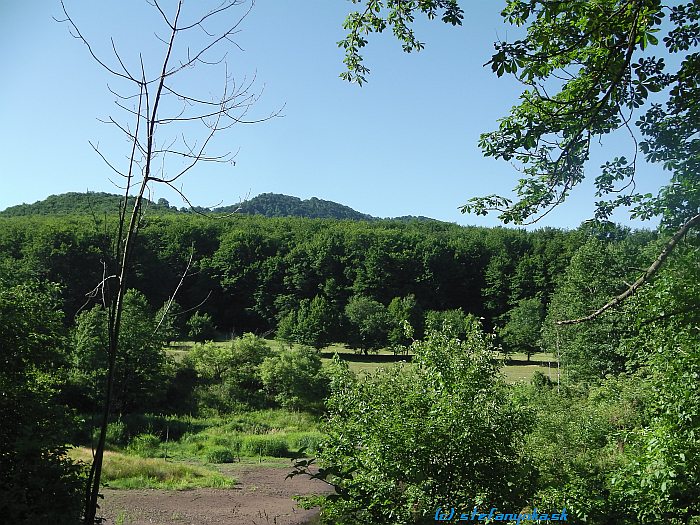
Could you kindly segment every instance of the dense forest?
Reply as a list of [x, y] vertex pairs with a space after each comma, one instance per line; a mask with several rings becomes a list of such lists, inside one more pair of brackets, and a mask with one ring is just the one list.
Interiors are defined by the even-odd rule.
[[[417, 221], [350, 221], [234, 216], [209, 216], [148, 213], [142, 221], [134, 256], [132, 287], [141, 290], [153, 308], [159, 308], [177, 290], [176, 302], [185, 310], [210, 315], [214, 325], [222, 334], [237, 335], [247, 332], [268, 333], [276, 330], [279, 321], [321, 299], [330, 318], [323, 340], [327, 342], [349, 342], [351, 337], [343, 320], [343, 312], [353, 296], [371, 299], [388, 308], [393, 299], [411, 297], [422, 312], [458, 309], [485, 319], [486, 328], [503, 327], [508, 314], [528, 300], [537, 300], [543, 310], [549, 303], [555, 287], [575, 252], [590, 239], [601, 238], [616, 242], [632, 262], [656, 236], [649, 232], [630, 232], [622, 229], [598, 234], [584, 226], [574, 231], [547, 229], [532, 231], [497, 228], [462, 227], [446, 223]], [[0, 250], [3, 268], [24, 279], [49, 280], [60, 284], [68, 323], [91, 303], [87, 295], [101, 279], [104, 260], [113, 241], [109, 233], [114, 230], [114, 219], [95, 217], [86, 214], [56, 217], [39, 215], [0, 219]]]

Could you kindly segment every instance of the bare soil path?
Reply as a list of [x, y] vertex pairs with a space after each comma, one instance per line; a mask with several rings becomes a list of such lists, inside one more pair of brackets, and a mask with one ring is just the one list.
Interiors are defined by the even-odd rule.
[[101, 512], [108, 525], [193, 525], [224, 524], [231, 525], [301, 525], [317, 517], [318, 510], [302, 510], [292, 498], [296, 495], [317, 494], [328, 490], [326, 485], [321, 482], [299, 476], [291, 479], [284, 479], [291, 468], [248, 465], [238, 465], [227, 469], [225, 473], [230, 474], [236, 478], [238, 483], [233, 489], [198, 489], [181, 491], [167, 490], [117, 490], [105, 489]]

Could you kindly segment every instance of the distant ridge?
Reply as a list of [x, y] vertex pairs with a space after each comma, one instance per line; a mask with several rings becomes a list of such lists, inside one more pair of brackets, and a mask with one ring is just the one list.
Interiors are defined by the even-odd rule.
[[[272, 193], [264, 193], [236, 205], [214, 208], [194, 207], [195, 211], [201, 213], [235, 213], [247, 215], [260, 215], [268, 217], [287, 217], [324, 218], [371, 221], [379, 219], [370, 215], [361, 213], [347, 206], [334, 202], [313, 197], [303, 200], [297, 197]], [[0, 216], [15, 216], [48, 215], [54, 216], [67, 215], [100, 215], [116, 213], [122, 200], [120, 195], [102, 192], [70, 192], [57, 195], [52, 195], [43, 200], [30, 204], [23, 204], [12, 206], [0, 212]], [[164, 199], [160, 199], [156, 202], [146, 199], [145, 204], [150, 211], [158, 214], [169, 213], [183, 214], [193, 212], [188, 208], [177, 208]]]
[[331, 201], [320, 199], [314, 197], [304, 200], [297, 197], [273, 193], [263, 193], [238, 205], [215, 208], [211, 211], [218, 213], [229, 213], [234, 212], [251, 215], [262, 215], [268, 217], [292, 217], [345, 219], [354, 220], [377, 220], [373, 216], [361, 213], [347, 206]]
[[[62, 194], [51, 195], [45, 199], [31, 204], [22, 204], [9, 207], [0, 213], [0, 216], [58, 215], [88, 215], [95, 214], [100, 215], [117, 213], [123, 197], [119, 195], [102, 192], [70, 192]], [[146, 205], [163, 212], [178, 211], [165, 205], [146, 200]]]

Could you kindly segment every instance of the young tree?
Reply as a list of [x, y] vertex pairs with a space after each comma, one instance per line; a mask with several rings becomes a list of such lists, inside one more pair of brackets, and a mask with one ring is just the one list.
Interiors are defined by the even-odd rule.
[[510, 351], [520, 351], [526, 353], [528, 362], [532, 355], [540, 350], [541, 346], [541, 333], [544, 316], [544, 307], [541, 300], [537, 297], [533, 298], [520, 300], [517, 305], [506, 314], [507, 321], [503, 329], [499, 330], [499, 334], [504, 343]]
[[204, 344], [196, 344], [186, 356], [186, 360], [196, 371], [198, 375], [202, 378], [216, 382], [221, 382], [224, 376], [231, 367], [233, 362], [233, 344], [227, 345], [221, 345], [210, 341]]
[[291, 311], [281, 318], [277, 328], [277, 337], [282, 340], [310, 346], [319, 349], [326, 347], [333, 341], [333, 336], [336, 332], [339, 322], [331, 304], [322, 296], [315, 296], [312, 300], [302, 298], [297, 309]]
[[[322, 479], [335, 488], [335, 493], [321, 497], [322, 518], [329, 523], [373, 524], [378, 523], [401, 524], [434, 522], [436, 508], [464, 502], [464, 507], [488, 502], [489, 507], [521, 509], [531, 488], [531, 471], [523, 456], [523, 439], [530, 422], [525, 412], [509, 401], [505, 386], [498, 377], [490, 338], [481, 332], [477, 323], [472, 321], [463, 342], [441, 332], [429, 332], [425, 340], [413, 343], [414, 364], [383, 369], [376, 374], [359, 380], [340, 370], [331, 379], [332, 394], [327, 401], [329, 416], [324, 429], [327, 435], [318, 454], [320, 469], [313, 477]], [[301, 461], [292, 475], [307, 473], [308, 461]]]
[[260, 376], [266, 392], [274, 398], [277, 403], [286, 408], [298, 410], [318, 405], [325, 396], [326, 392], [327, 380], [322, 371], [322, 364], [319, 352], [311, 348], [302, 346], [282, 351], [278, 354], [266, 358], [260, 367]]
[[7, 286], [0, 275], [0, 347], [2, 351], [0, 371], [0, 499], [0, 515], [3, 522], [24, 525], [46, 522], [69, 525], [77, 522], [81, 512], [82, 466], [74, 464], [66, 455], [70, 427], [73, 422], [64, 408], [57, 399], [62, 380], [59, 374], [66, 364], [66, 346], [58, 285], [34, 282]]
[[345, 312], [350, 328], [348, 336], [348, 340], [351, 347], [361, 349], [365, 355], [371, 350], [378, 350], [386, 345], [389, 326], [389, 318], [385, 306], [371, 298], [363, 296], [352, 296], [345, 307]]
[[214, 338], [215, 334], [215, 329], [211, 315], [207, 313], [203, 313], [195, 312], [186, 323], [188, 330], [188, 335], [192, 340], [200, 343]]
[[[160, 332], [156, 332], [156, 320], [143, 294], [135, 290], [129, 290], [125, 296], [120, 331], [121, 342], [113, 382], [112, 407], [118, 413], [130, 412], [137, 408], [144, 409], [155, 405], [157, 400], [161, 398], [165, 387], [165, 365], [166, 357], [163, 349], [164, 341]], [[81, 313], [77, 319], [73, 334], [73, 379], [80, 383], [81, 388], [97, 407], [104, 396], [104, 382], [107, 374], [108, 358], [105, 350], [108, 339], [108, 311], [97, 304], [91, 310]]]
[[619, 346], [620, 338], [627, 330], [627, 322], [619, 313], [612, 313], [586, 323], [569, 326], [556, 325], [557, 320], [581, 317], [606, 301], [623, 287], [627, 272], [619, 249], [593, 238], [580, 248], [573, 257], [569, 266], [554, 294], [549, 306], [543, 332], [543, 342], [547, 350], [554, 354], [558, 354], [569, 378], [578, 381], [600, 380], [607, 374], [615, 374], [625, 370], [626, 356]]
[[428, 311], [426, 314], [425, 325], [426, 331], [431, 331], [440, 332], [459, 339], [464, 338], [468, 326], [470, 322], [468, 316], [460, 309], [452, 309], [454, 310], [436, 311]]
[[[100, 297], [108, 312], [107, 376], [100, 433], [86, 487], [84, 521], [86, 525], [95, 522], [106, 433], [111, 411], [120, 345], [120, 329], [135, 240], [143, 212], [143, 199], [152, 184], [162, 184], [174, 190], [189, 203], [179, 186], [182, 177], [200, 162], [232, 162], [231, 154], [213, 155], [207, 152], [214, 136], [237, 123], [250, 122], [245, 116], [258, 97], [252, 91], [252, 82], [236, 83], [229, 73], [225, 56], [215, 54], [222, 45], [230, 43], [244, 17], [236, 19], [219, 32], [208, 25], [218, 18], [224, 18], [242, 3], [237, 0], [227, 0], [202, 15], [193, 15], [185, 11], [181, 0], [167, 14], [158, 0], [153, 0], [151, 4], [163, 22], [164, 33], [156, 32], [155, 36], [160, 54], [158, 59], [150, 60], [142, 55], [129, 58], [121, 55], [115, 42], [111, 41], [112, 61], [106, 59], [81, 31], [62, 1], [64, 19], [72, 35], [86, 46], [89, 53], [118, 85], [109, 89], [117, 97], [116, 104], [134, 122], [130, 125], [110, 116], [105, 122], [116, 127], [131, 144], [125, 167], [108, 159], [97, 146], [92, 146], [120, 180], [125, 192], [111, 254], [105, 254], [103, 281], [95, 288], [95, 296]], [[197, 67], [203, 65], [219, 69], [223, 83], [221, 96], [212, 98], [207, 87], [201, 94], [187, 92], [188, 76]], [[198, 33], [205, 41], [198, 49], [180, 45], [192, 33]], [[128, 200], [132, 192], [136, 199]]]
[[160, 309], [156, 313], [155, 317], [157, 325], [157, 330], [166, 344], [168, 344], [181, 338], [183, 334], [183, 309], [176, 301], [166, 301]]
[[[413, 340], [422, 338], [423, 332], [423, 328], [424, 314], [414, 295], [411, 294], [405, 297], [394, 297], [387, 308], [391, 326], [388, 335], [389, 344], [396, 348], [400, 346], [408, 346]], [[407, 334], [405, 323], [410, 326], [410, 333]]]

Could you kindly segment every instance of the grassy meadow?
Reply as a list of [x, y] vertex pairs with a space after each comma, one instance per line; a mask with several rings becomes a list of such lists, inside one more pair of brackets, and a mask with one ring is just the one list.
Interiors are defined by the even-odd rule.
[[[229, 474], [235, 464], [288, 467], [290, 458], [303, 449], [309, 454], [313, 454], [323, 437], [319, 429], [320, 418], [303, 411], [280, 409], [252, 410], [234, 414], [204, 417], [177, 415], [132, 414], [118, 419], [109, 426], [104, 471], [105, 486], [119, 489], [146, 488], [173, 489], [187, 489], [201, 487], [228, 488], [236, 482]], [[396, 355], [387, 349], [365, 356], [339, 344], [326, 347], [322, 353], [323, 364], [328, 367], [336, 353], [348, 363], [350, 370], [358, 374], [368, 374], [401, 361], [410, 361], [411, 356]], [[529, 381], [537, 370], [556, 381], [556, 359], [548, 354], [536, 354], [528, 361], [524, 354], [513, 354], [504, 362], [503, 372], [508, 382]], [[167, 353], [176, 361], [181, 362], [193, 346], [193, 342], [179, 342], [168, 346]], [[71, 449], [70, 456], [77, 461], [89, 462], [91, 458], [90, 444], [84, 442], [84, 446]], [[288, 344], [273, 340], [266, 340], [273, 350], [279, 350]], [[217, 345], [229, 345], [229, 341], [219, 341]]]
[[[279, 409], [267, 409], [223, 416], [199, 417], [144, 414], [125, 416], [110, 424], [108, 429], [104, 471], [106, 486], [119, 489], [151, 488], [168, 489], [185, 489], [203, 487], [230, 488], [236, 481], [220, 472], [223, 464], [242, 464], [283, 467], [290, 466], [290, 458], [303, 449], [313, 454], [322, 437], [318, 429], [318, 419], [310, 414]], [[91, 462], [91, 450], [88, 445], [71, 449], [70, 456], [77, 461]]]
[[[410, 356], [395, 355], [390, 349], [384, 349], [366, 356], [361, 354], [341, 343], [336, 343], [322, 349], [322, 360], [325, 366], [329, 364], [336, 353], [347, 362], [349, 369], [355, 373], [363, 373], [370, 374], [379, 369], [404, 360], [410, 361]], [[505, 359], [502, 371], [508, 382], [513, 383], [520, 381], [530, 381], [537, 370], [555, 382], [557, 378], [557, 360], [555, 355], [543, 352], [532, 355], [529, 362], [525, 353], [512, 353]], [[191, 341], [172, 343], [167, 350], [168, 354], [178, 362], [182, 361], [195, 343]], [[275, 351], [291, 346], [287, 343], [272, 339], [265, 339], [266, 343]], [[217, 345], [228, 345], [230, 341], [217, 341]]]

